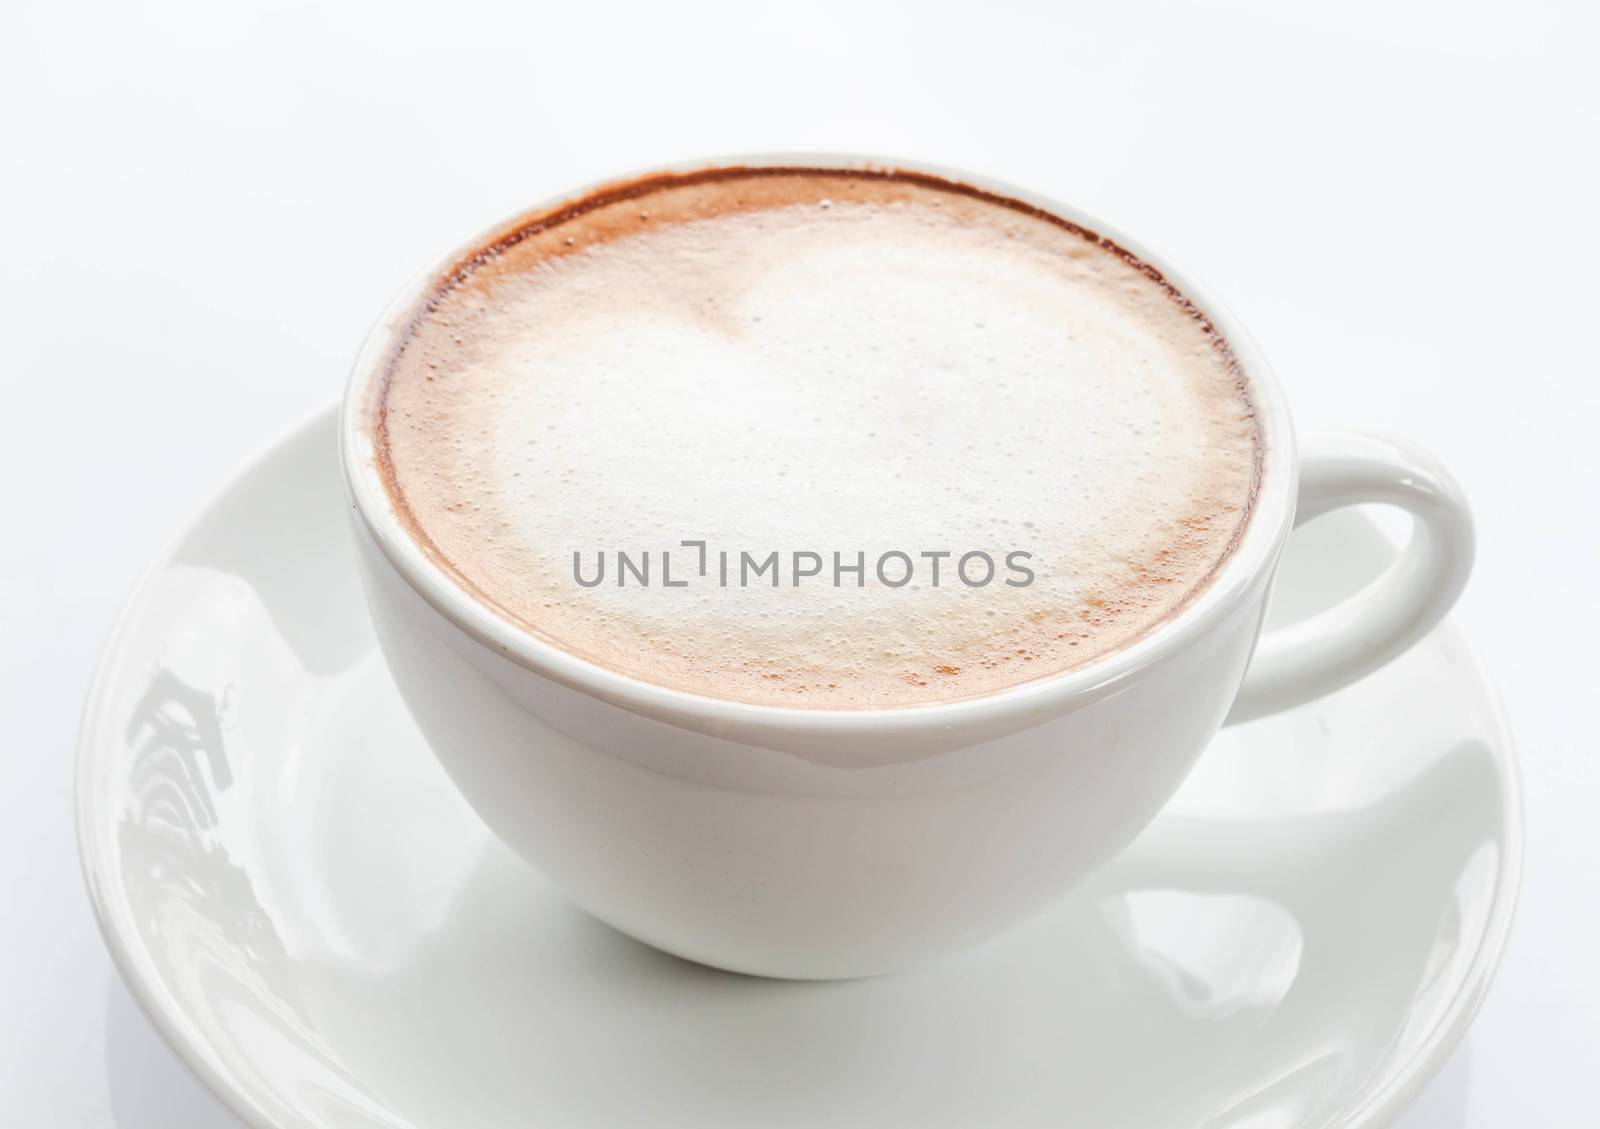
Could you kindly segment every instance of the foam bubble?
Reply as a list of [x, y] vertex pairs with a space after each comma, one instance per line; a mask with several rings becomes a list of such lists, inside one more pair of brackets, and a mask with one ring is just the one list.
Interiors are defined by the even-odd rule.
[[[719, 180], [654, 191], [644, 220], [637, 199], [594, 209], [505, 249], [438, 298], [392, 366], [384, 401], [391, 487], [432, 552], [498, 612], [569, 651], [640, 678], [710, 695], [791, 705], [872, 706], [957, 698], [1056, 673], [1128, 644], [1192, 599], [1230, 550], [1248, 514], [1260, 438], [1236, 368], [1202, 322], [1165, 287], [1112, 250], [1045, 219], [929, 184], [801, 174]], [[780, 554], [780, 586], [718, 587], [717, 551]], [[918, 567], [904, 587], [880, 583], [873, 564], [888, 552], [907, 553]], [[998, 567], [984, 588], [961, 583], [956, 561], [967, 552], [986, 552]], [[865, 586], [828, 584], [833, 552], [866, 559]], [[649, 552], [652, 585], [616, 585], [619, 549], [638, 562]], [[793, 585], [789, 557], [798, 550], [821, 554], [823, 575]], [[589, 589], [573, 580], [574, 551], [588, 574], [598, 551], [609, 557], [605, 583]], [[1007, 587], [1006, 554], [1027, 551], [1034, 583]], [[705, 539], [714, 555], [703, 578], [684, 539]], [[661, 587], [662, 551], [689, 588]], [[948, 551], [936, 586], [921, 552]]]

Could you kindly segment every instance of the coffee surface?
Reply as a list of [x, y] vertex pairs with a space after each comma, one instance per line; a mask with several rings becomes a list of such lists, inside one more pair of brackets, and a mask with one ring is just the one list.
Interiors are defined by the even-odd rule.
[[427, 553], [496, 614], [572, 654], [639, 679], [703, 695], [787, 706], [842, 708], [906, 706], [979, 695], [1085, 665], [1151, 632], [1201, 592], [1243, 533], [1259, 476], [1260, 438], [1245, 382], [1224, 340], [1161, 276], [1106, 240], [1023, 205], [923, 175], [732, 169], [632, 182], [506, 227], [465, 258], [414, 309], [370, 395], [378, 460], [396, 508]]

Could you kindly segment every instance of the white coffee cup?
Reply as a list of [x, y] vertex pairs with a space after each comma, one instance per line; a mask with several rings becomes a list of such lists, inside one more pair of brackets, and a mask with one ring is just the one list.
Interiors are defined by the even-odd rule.
[[[1362, 676], [1407, 648], [1438, 622], [1463, 588], [1474, 551], [1469, 508], [1454, 481], [1432, 458], [1404, 442], [1343, 433], [1297, 441], [1278, 385], [1252, 340], [1205, 288], [1159, 255], [1073, 208], [962, 172], [859, 156], [789, 154], [678, 166], [745, 165], [917, 168], [1022, 200], [1111, 238], [1174, 281], [1232, 345], [1248, 379], [1266, 448], [1259, 495], [1244, 537], [1207, 589], [1157, 630], [1090, 666], [975, 698], [912, 707], [854, 710], [788, 708], [703, 697], [644, 682], [573, 656], [496, 616], [425, 555], [395, 513], [378, 469], [363, 403], [406, 313], [459, 252], [419, 276], [372, 330], [352, 372], [341, 423], [342, 460], [366, 590], [381, 647], [412, 714], [456, 784], [489, 826], [585, 910], [638, 939], [696, 961], [741, 972], [796, 978], [850, 977], [907, 968], [985, 938], [1039, 911], [1131, 840], [1168, 800], [1220, 726], [1293, 706]], [[1275, 571], [1294, 524], [1339, 507], [1365, 503], [1397, 505], [1416, 518], [1411, 540], [1390, 569], [1361, 592], [1307, 621], [1261, 636]]]

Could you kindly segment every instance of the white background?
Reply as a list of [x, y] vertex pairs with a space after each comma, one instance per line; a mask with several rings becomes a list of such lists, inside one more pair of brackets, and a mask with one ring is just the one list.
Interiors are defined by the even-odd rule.
[[1600, 1125], [1600, 919], [1594, 865], [1600, 852], [1600, 763], [1589, 724], [1599, 687], [1600, 442], [1598, 22], [1581, 5], [1337, 3], [867, 5], [840, 0], [777, 3], [496, 5], [8, 4], [0, 21], [0, 711], [10, 739], [0, 758], [0, 1125], [172, 1129], [235, 1125], [146, 1027], [103, 953], [79, 879], [71, 822], [71, 759], [78, 710], [94, 658], [135, 575], [244, 455], [336, 393], [368, 323], [413, 269], [507, 212], [589, 180], [655, 162], [733, 151], [852, 148], [962, 166], [1072, 201], [1189, 265], [1231, 303], [1276, 364], [1303, 428], [1350, 422], [1416, 437], [1452, 464], [1477, 507], [1482, 556], [1458, 615], [1501, 683], [1524, 756], [1529, 838], [1521, 913], [1498, 982], [1466, 1043], [1402, 1122], [1405, 1129]]

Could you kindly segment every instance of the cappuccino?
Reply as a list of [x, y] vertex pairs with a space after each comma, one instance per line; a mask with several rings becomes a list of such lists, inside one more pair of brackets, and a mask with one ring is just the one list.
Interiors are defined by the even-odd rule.
[[801, 168], [730, 168], [636, 179], [512, 223], [462, 255], [409, 314], [368, 397], [368, 417], [386, 490], [413, 539], [464, 590], [503, 619], [571, 654], [635, 678], [699, 695], [799, 708], [890, 708], [982, 695], [1084, 666], [1145, 636], [1196, 599], [1232, 552], [1250, 518], [1263, 455], [1248, 388], [1228, 345], [1194, 306], [1152, 268], [1106, 238], [1029, 205], [925, 174]]

